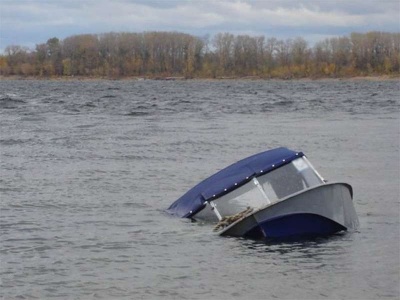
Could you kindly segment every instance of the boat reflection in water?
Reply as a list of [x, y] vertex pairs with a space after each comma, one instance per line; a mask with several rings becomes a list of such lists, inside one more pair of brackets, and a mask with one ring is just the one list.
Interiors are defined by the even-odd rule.
[[229, 166], [201, 182], [173, 203], [167, 211], [180, 217], [206, 220], [217, 223], [213, 230], [224, 236], [247, 237], [256, 239], [269, 238], [279, 238], [329, 235], [342, 231], [357, 229], [359, 222], [353, 203], [353, 193], [352, 188], [349, 184], [340, 182], [327, 183], [311, 164], [302, 152], [296, 152], [282, 147], [260, 153], [241, 160]]

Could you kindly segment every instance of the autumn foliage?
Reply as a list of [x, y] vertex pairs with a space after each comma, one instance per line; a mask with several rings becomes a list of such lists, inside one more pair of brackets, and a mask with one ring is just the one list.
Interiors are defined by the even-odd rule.
[[55, 37], [42, 44], [38, 44], [34, 50], [15, 45], [8, 46], [0, 57], [0, 75], [11, 76], [59, 77], [66, 76], [103, 77], [112, 78], [135, 77], [161, 78], [172, 77], [199, 78], [217, 78], [254, 76], [264, 78], [305, 78], [365, 76], [374, 75], [399, 75], [400, 59], [400, 33], [371, 32], [363, 34], [354, 32], [349, 36], [330, 38], [317, 43], [311, 48], [303, 38], [283, 40], [261, 36], [235, 35], [228, 33], [219, 33], [211, 39], [207, 37], [201, 38], [187, 34], [175, 32], [146, 32], [142, 33], [108, 33], [96, 35], [90, 34], [70, 36], [61, 41]]

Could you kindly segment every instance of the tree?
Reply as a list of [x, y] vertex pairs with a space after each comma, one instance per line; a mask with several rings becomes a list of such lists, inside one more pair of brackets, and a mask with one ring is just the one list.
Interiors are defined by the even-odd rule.
[[10, 74], [11, 75], [24, 75], [21, 71], [21, 65], [24, 63], [28, 63], [29, 61], [29, 50], [27, 47], [23, 47], [16, 45], [10, 45], [5, 48], [5, 51], [7, 60], [7, 64], [10, 69], [9, 68]]
[[363, 33], [353, 33], [349, 36], [328, 38], [317, 43], [311, 49], [304, 38], [281, 40], [272, 37], [241, 35], [234, 35], [230, 33], [218, 33], [211, 40], [208, 36], [200, 37], [178, 32], [153, 32], [135, 33], [123, 32], [94, 35], [88, 34], [71, 36], [61, 40], [55, 37], [48, 39], [46, 43], [37, 44], [34, 50], [16, 45], [6, 47], [4, 55], [0, 55], [0, 74], [5, 75], [74, 76], [106, 76], [110, 77], [143, 76], [157, 77], [176, 76], [195, 77], [250, 76], [255, 75], [269, 77], [289, 78], [315, 76], [349, 76], [372, 74], [400, 74], [400, 33], [373, 32]]
[[218, 62], [218, 70], [221, 75], [230, 75], [234, 64], [233, 61], [233, 51], [234, 39], [234, 35], [229, 33], [219, 33], [214, 37], [213, 42], [213, 46], [215, 47], [216, 55]]
[[47, 56], [53, 67], [55, 75], [62, 75], [63, 73], [61, 45], [59, 39], [55, 37], [49, 39], [46, 44], [47, 46]]

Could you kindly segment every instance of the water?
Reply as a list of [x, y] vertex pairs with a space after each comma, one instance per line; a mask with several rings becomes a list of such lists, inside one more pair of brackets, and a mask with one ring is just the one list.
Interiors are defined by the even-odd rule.
[[[213, 81], [11, 81], [1, 80], [0, 84], [1, 164], [0, 190], [1, 194], [0, 295], [5, 299], [312, 299], [399, 299], [400, 238], [399, 213], [399, 162], [400, 101], [399, 81]], [[361, 227], [355, 232], [314, 240], [275, 244], [235, 238], [223, 238], [213, 234], [211, 225], [171, 217], [163, 211], [176, 199], [203, 178], [246, 156], [282, 145], [304, 152], [327, 180], [351, 182], [355, 193], [354, 201]]]

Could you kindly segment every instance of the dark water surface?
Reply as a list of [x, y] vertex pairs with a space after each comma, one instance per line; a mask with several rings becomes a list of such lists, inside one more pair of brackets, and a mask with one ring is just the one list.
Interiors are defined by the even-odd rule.
[[[399, 213], [400, 153], [399, 82], [335, 81], [98, 81], [91, 82], [4, 81], [0, 82], [1, 166], [0, 190], [1, 200], [0, 239], [1, 277], [0, 296], [6, 299], [336, 299], [399, 299], [400, 239]], [[211, 225], [195, 223], [169, 216], [163, 211], [177, 198], [200, 180], [243, 157], [282, 145], [304, 152], [327, 180], [348, 182], [354, 186], [354, 200], [361, 224], [358, 231], [309, 241], [269, 244], [248, 240], [214, 236]]]

